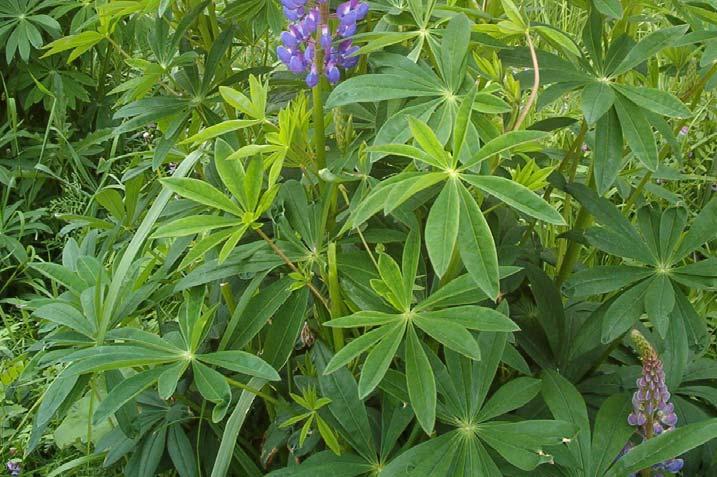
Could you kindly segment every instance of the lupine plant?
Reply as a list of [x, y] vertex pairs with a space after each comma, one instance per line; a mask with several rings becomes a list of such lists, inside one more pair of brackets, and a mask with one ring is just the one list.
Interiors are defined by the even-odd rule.
[[717, 475], [717, 360], [713, 337], [717, 321], [717, 118], [714, 111], [717, 65], [717, 6], [710, 1], [539, 0], [231, 0], [227, 2], [173, 0], [93, 2], [11, 0], [0, 6], [1, 72], [0, 117], [0, 475], [313, 477], [319, 475], [391, 477], [466, 476], [660, 477]]

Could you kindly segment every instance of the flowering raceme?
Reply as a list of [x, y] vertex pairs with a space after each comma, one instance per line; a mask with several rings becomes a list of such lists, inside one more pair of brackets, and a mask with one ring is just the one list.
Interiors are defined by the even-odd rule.
[[[677, 425], [677, 417], [674, 411], [674, 405], [669, 402], [670, 394], [667, 388], [662, 362], [654, 349], [643, 335], [638, 330], [633, 330], [631, 336], [636, 347], [640, 354], [642, 365], [642, 375], [637, 381], [638, 388], [632, 397], [633, 410], [628, 417], [628, 423], [638, 428], [638, 432], [644, 440], [672, 430]], [[678, 473], [684, 465], [684, 460], [676, 457], [652, 466], [656, 477], [661, 477], [668, 473]], [[632, 444], [628, 443], [623, 450], [623, 454], [630, 451]]]
[[[292, 73], [298, 74], [305, 73], [307, 85], [314, 88], [319, 82], [319, 76], [322, 72], [331, 84], [336, 84], [340, 79], [340, 68], [347, 69], [356, 66], [358, 59], [354, 54], [359, 50], [348, 37], [356, 33], [357, 22], [365, 18], [368, 12], [368, 5], [360, 0], [350, 0], [339, 5], [334, 16], [336, 25], [333, 29], [331, 25], [332, 17], [329, 13], [327, 0], [318, 0], [311, 2], [304, 0], [281, 0], [285, 16], [291, 22], [280, 38], [282, 43], [277, 49], [277, 55]], [[320, 57], [323, 61], [319, 65]], [[318, 54], [317, 49], [322, 53]]]

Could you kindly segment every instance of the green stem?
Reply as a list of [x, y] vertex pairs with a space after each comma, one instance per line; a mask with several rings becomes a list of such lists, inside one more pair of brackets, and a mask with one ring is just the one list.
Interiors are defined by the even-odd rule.
[[252, 387], [230, 378], [226, 378], [228, 383], [232, 386], [239, 388], [257, 396], [274, 405], [275, 406], [279, 404], [277, 399], [267, 394], [260, 390], [256, 389]]
[[[336, 256], [336, 245], [334, 241], [328, 244], [327, 258], [328, 260], [328, 282], [330, 305], [331, 318], [334, 319], [344, 315], [345, 311], [341, 297]], [[338, 352], [344, 345], [344, 338], [342, 328], [332, 327], [332, 333], [335, 351]]]
[[[559, 286], [565, 281], [572, 272], [579, 257], [580, 244], [573, 240], [569, 244], [562, 261], [556, 279], [556, 285]], [[585, 207], [580, 207], [573, 229], [583, 230], [589, 227], [593, 222], [592, 216]], [[592, 166], [590, 169], [588, 183], [590, 187], [594, 187], [594, 178], [592, 174]]]
[[[326, 167], [326, 147], [325, 130], [323, 94], [323, 86], [325, 83], [323, 72], [324, 58], [325, 53], [322, 48], [320, 38], [322, 28], [317, 28], [316, 48], [314, 64], [319, 80], [318, 84], [312, 89], [313, 101], [313, 108], [312, 108], [314, 132], [314, 145], [316, 156], [316, 166], [318, 171]], [[326, 25], [328, 22], [328, 4], [321, 4], [320, 13], [320, 25]]]

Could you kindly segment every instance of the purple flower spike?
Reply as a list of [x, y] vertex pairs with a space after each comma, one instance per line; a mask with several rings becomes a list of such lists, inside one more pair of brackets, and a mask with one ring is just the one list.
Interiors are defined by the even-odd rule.
[[[629, 424], [638, 428], [638, 432], [644, 441], [671, 430], [677, 425], [677, 416], [674, 410], [674, 405], [669, 402], [671, 395], [665, 382], [665, 375], [662, 363], [657, 353], [644, 336], [638, 330], [632, 330], [631, 337], [634, 344], [640, 355], [642, 363], [642, 375], [636, 380], [637, 388], [632, 399], [633, 409], [627, 419]], [[682, 468], [685, 462], [679, 458], [673, 458], [652, 466], [655, 471], [654, 476], [678, 473]], [[629, 441], [621, 453], [622, 456], [634, 446]]]
[[[329, 16], [327, 0], [317, 0], [307, 6], [307, 0], [281, 0], [284, 13], [290, 24], [280, 37], [282, 45], [277, 48], [277, 56], [290, 72], [297, 74], [306, 73], [306, 84], [314, 88], [319, 82], [319, 70], [323, 73], [329, 83], [336, 84], [341, 78], [340, 68], [348, 69], [356, 66], [359, 58], [354, 55], [359, 49], [349, 40], [344, 40], [336, 47], [334, 43], [336, 37], [344, 38], [354, 35], [357, 30], [357, 22], [365, 18], [369, 10], [368, 4], [359, 0], [350, 0], [340, 4], [336, 10], [336, 17], [339, 21], [335, 30], [331, 29], [328, 20]], [[323, 50], [323, 65], [317, 65], [317, 48]]]

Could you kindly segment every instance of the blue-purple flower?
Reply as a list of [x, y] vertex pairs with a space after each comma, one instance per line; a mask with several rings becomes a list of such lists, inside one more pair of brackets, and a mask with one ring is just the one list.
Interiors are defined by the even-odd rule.
[[20, 476], [21, 472], [21, 467], [19, 462], [15, 461], [8, 461], [6, 464], [6, 468], [10, 476], [15, 477], [16, 477]]
[[[665, 381], [665, 375], [662, 363], [657, 353], [644, 336], [638, 330], [633, 330], [631, 336], [642, 362], [642, 372], [636, 383], [637, 387], [632, 399], [633, 409], [627, 419], [630, 425], [637, 427], [639, 435], [645, 440], [670, 431], [677, 425], [677, 418], [673, 404], [669, 402], [671, 396]], [[673, 458], [652, 466], [656, 477], [662, 477], [668, 473], [676, 473], [680, 471], [684, 464], [683, 459]], [[629, 452], [632, 447], [632, 443], [628, 443], [623, 450], [621, 455]]]
[[[339, 5], [335, 15], [337, 25], [333, 28], [326, 0], [316, 0], [312, 3], [305, 0], [281, 0], [286, 18], [291, 22], [286, 30], [280, 36], [281, 44], [277, 49], [277, 56], [293, 74], [306, 73], [306, 82], [309, 87], [315, 87], [319, 82], [319, 69], [331, 84], [335, 84], [340, 80], [341, 74], [339, 68], [348, 69], [356, 66], [358, 59], [355, 55], [358, 49], [348, 37], [356, 33], [357, 23], [367, 16], [369, 8], [367, 4], [359, 0], [350, 0]], [[319, 64], [316, 52], [318, 47], [322, 51], [323, 64]], [[344, 38], [338, 44], [336, 38]]]

